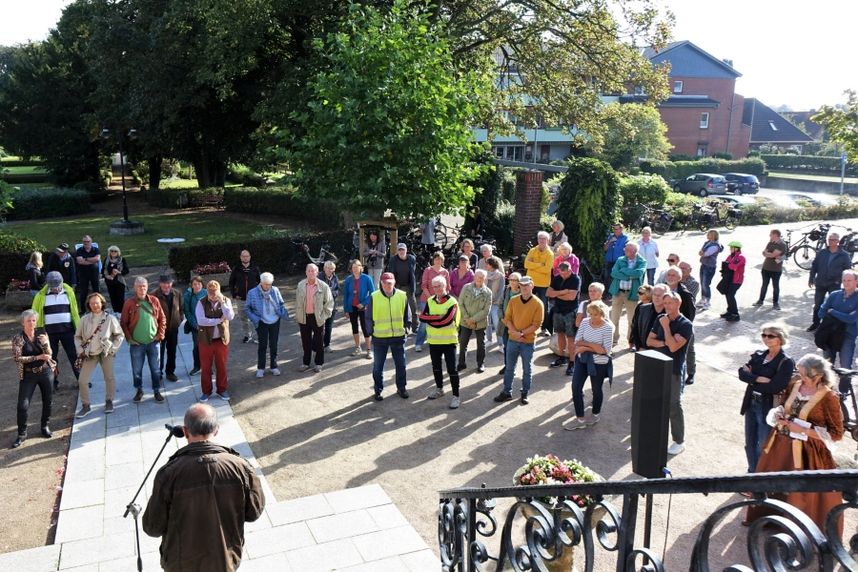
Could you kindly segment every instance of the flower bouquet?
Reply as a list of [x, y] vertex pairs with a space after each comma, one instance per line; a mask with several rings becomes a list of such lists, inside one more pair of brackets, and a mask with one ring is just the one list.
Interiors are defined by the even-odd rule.
[[[515, 472], [512, 483], [517, 486], [538, 485], [552, 485], [595, 482], [601, 480], [597, 474], [577, 460], [562, 460], [551, 454], [543, 456], [535, 456], [527, 459], [526, 463]], [[585, 508], [594, 502], [592, 498], [586, 495], [575, 496], [570, 499], [580, 507]], [[537, 499], [548, 504], [553, 504], [557, 499], [546, 497]]]

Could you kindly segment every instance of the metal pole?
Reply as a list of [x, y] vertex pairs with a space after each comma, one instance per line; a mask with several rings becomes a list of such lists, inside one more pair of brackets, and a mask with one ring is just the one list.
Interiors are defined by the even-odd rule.
[[534, 141], [533, 160], [534, 165], [537, 161], [538, 138], [538, 122], [535, 126], [534, 131]]
[[841, 169], [840, 192], [841, 197], [844, 192], [844, 182], [845, 174], [846, 158], [846, 154], [844, 151], [841, 155]]
[[120, 160], [123, 206], [123, 222], [127, 223], [129, 222], [125, 179], [125, 173], [124, 152], [121, 133], [118, 134]]

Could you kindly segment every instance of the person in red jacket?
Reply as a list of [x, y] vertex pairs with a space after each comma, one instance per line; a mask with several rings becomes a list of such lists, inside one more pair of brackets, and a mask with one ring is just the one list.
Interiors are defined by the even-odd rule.
[[166, 318], [159, 301], [154, 295], [148, 294], [148, 282], [145, 277], [137, 276], [134, 282], [135, 296], [126, 301], [122, 310], [120, 322], [125, 338], [129, 343], [129, 351], [132, 365], [133, 383], [136, 390], [133, 402], [139, 402], [143, 399], [142, 378], [144, 360], [148, 360], [154, 399], [159, 403], [164, 401], [159, 363], [159, 354], [160, 342], [164, 339], [166, 330]]

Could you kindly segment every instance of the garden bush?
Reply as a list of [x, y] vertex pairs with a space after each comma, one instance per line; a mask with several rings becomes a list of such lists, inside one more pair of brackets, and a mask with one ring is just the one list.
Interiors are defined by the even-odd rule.
[[19, 167], [41, 167], [45, 165], [40, 159], [3, 158], [0, 162], [0, 167], [4, 168]]
[[79, 189], [55, 188], [26, 188], [18, 190], [13, 194], [12, 207], [8, 215], [9, 220], [18, 220], [59, 217], [85, 213], [90, 210], [90, 195], [87, 191]]
[[334, 201], [318, 199], [314, 197], [308, 197], [292, 186], [273, 186], [261, 189], [253, 187], [245, 187], [227, 188], [223, 198], [226, 210], [233, 212], [264, 214], [275, 214], [292, 217], [298, 217], [329, 227], [339, 226], [342, 210]]
[[37, 250], [47, 254], [45, 247], [41, 244], [33, 240], [6, 230], [0, 230], [0, 285], [4, 290], [12, 279], [26, 279], [25, 267], [32, 252]]
[[160, 189], [148, 192], [146, 196], [146, 200], [150, 205], [162, 208], [180, 209], [200, 207], [206, 205], [206, 199], [212, 197], [224, 198], [224, 190], [220, 188], [208, 188], [206, 189]]
[[622, 176], [619, 181], [619, 191], [623, 199], [623, 204], [627, 207], [633, 205], [645, 205], [655, 207], [664, 204], [670, 189], [664, 179], [656, 175], [642, 174], [643, 175]]
[[50, 174], [44, 171], [34, 172], [27, 172], [19, 173], [4, 171], [0, 177], [7, 182], [12, 184], [25, 183], [44, 183], [50, 181]]
[[[840, 157], [811, 156], [807, 155], [764, 154], [760, 157], [765, 161], [769, 170], [780, 170], [811, 174], [837, 176], [841, 173]], [[846, 176], [858, 176], [858, 165], [846, 164]]]
[[695, 173], [717, 173], [738, 172], [752, 174], [762, 178], [767, 165], [761, 159], [753, 158], [729, 161], [724, 159], [703, 158], [695, 161], [661, 161], [645, 160], [640, 162], [641, 171], [662, 176], [666, 180], [684, 178]]
[[109, 195], [105, 186], [97, 182], [89, 181], [82, 181], [77, 183], [73, 187], [73, 189], [86, 191], [89, 195], [91, 203], [104, 202], [109, 196]]

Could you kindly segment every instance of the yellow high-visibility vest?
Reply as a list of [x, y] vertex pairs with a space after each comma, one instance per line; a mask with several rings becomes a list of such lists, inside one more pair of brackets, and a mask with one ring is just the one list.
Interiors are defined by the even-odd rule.
[[[431, 326], [427, 327], [427, 341], [430, 345], [455, 344], [458, 340], [458, 326], [461, 319], [458, 310], [455, 316], [455, 320], [445, 327], [437, 328]], [[431, 315], [442, 316], [446, 314], [450, 308], [457, 305], [456, 299], [449, 295], [447, 301], [442, 304], [438, 303], [433, 295], [427, 301], [428, 308]]]
[[401, 337], [405, 335], [404, 316], [407, 303], [406, 294], [400, 290], [395, 290], [392, 296], [387, 297], [380, 288], [371, 294], [372, 303], [373, 337], [386, 338]]

